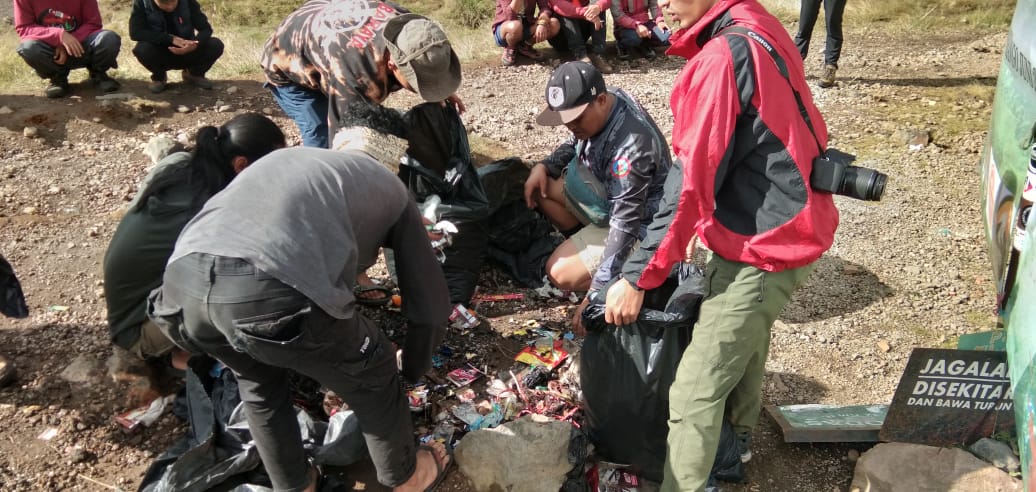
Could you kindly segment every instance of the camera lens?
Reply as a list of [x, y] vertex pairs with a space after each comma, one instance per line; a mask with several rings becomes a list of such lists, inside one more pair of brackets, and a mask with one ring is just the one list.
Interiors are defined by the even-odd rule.
[[863, 200], [879, 201], [884, 191], [887, 180], [887, 175], [871, 169], [855, 166], [848, 166], [845, 171], [840, 194]]

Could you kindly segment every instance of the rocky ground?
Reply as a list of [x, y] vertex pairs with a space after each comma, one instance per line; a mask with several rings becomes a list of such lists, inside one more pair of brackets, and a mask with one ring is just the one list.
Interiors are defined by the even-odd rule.
[[[860, 155], [863, 164], [890, 175], [884, 199], [876, 204], [837, 197], [842, 219], [836, 242], [775, 325], [763, 396], [767, 403], [887, 404], [913, 347], [954, 346], [957, 335], [993, 328], [995, 298], [980, 219], [978, 162], [1005, 35], [955, 28], [953, 32], [893, 33], [870, 29], [848, 32], [838, 87], [822, 90], [813, 85], [814, 98], [826, 117], [833, 145]], [[48, 100], [39, 96], [43, 84], [0, 95], [0, 252], [11, 261], [23, 283], [32, 314], [26, 321], [0, 320], [0, 349], [19, 366], [19, 380], [0, 391], [0, 490], [134, 490], [148, 464], [185, 430], [168, 414], [154, 426], [136, 434], [121, 433], [111, 416], [132, 406], [132, 390], [107, 378], [103, 364], [109, 355], [100, 263], [121, 209], [132, 196], [150, 161], [142, 152], [150, 137], [161, 134], [188, 139], [200, 125], [219, 124], [242, 110], [270, 113], [297, 142], [297, 133], [256, 79], [222, 81], [210, 92], [177, 86], [159, 97], [148, 94], [143, 80], [123, 81], [131, 99], [98, 100], [96, 90], [80, 84], [69, 99]], [[548, 64], [501, 68], [493, 64], [468, 67], [461, 93], [469, 109], [464, 119], [477, 141], [529, 159], [544, 155], [565, 136], [560, 130], [535, 126], [534, 119], [550, 69]], [[764, 416], [754, 438], [754, 457], [748, 468], [748, 484], [725, 484], [724, 491], [846, 491], [860, 444], [789, 445], [782, 442], [777, 426]], [[669, 132], [668, 92], [681, 60], [618, 62], [619, 73], [606, 77], [609, 84], [627, 89], [646, 106], [665, 131]], [[560, 329], [568, 322], [569, 303], [531, 301], [483, 311], [493, 332], [502, 332], [530, 318]], [[471, 490], [464, 477], [456, 472], [446, 482], [447, 490]], [[378, 489], [362, 471], [355, 480], [355, 490]], [[62, 373], [77, 357], [83, 366], [76, 374]], [[512, 286], [493, 284], [488, 292], [516, 291]], [[394, 95], [393, 104], [403, 107], [414, 99]], [[814, 57], [807, 67], [815, 76], [821, 63]], [[40, 436], [51, 428], [57, 431], [48, 441]], [[506, 341], [501, 346], [513, 351], [515, 342]]]

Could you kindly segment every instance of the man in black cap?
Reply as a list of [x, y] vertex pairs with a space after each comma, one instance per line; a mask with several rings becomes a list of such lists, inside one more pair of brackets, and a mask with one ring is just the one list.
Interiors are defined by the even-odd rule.
[[[539, 124], [547, 126], [565, 125], [572, 135], [550, 155], [534, 166], [525, 184], [525, 198], [529, 208], [538, 207], [568, 238], [553, 253], [547, 263], [548, 278], [558, 288], [575, 291], [599, 290], [616, 276], [635, 244], [642, 239], [659, 203], [671, 160], [666, 139], [646, 110], [625, 91], [607, 87], [600, 72], [590, 63], [575, 61], [560, 65], [551, 76], [545, 92], [547, 105], [536, 119]], [[585, 298], [572, 318], [576, 332], [581, 331], [581, 314], [587, 303]]]

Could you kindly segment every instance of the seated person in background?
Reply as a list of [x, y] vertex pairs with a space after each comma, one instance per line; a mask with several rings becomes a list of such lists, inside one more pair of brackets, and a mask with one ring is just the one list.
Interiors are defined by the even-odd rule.
[[535, 61], [541, 60], [543, 56], [533, 48], [534, 44], [554, 38], [560, 30], [560, 23], [549, 6], [548, 0], [496, 0], [496, 12], [492, 27], [492, 31], [497, 45], [505, 49], [501, 61], [504, 66], [515, 65], [517, 55], [521, 55]]
[[[594, 2], [587, 0], [549, 0], [550, 7], [559, 19], [561, 31], [559, 35], [550, 38], [549, 42], [557, 51], [578, 60], [592, 63], [601, 73], [608, 74], [613, 73], [613, 67], [604, 59], [606, 36], [606, 20], [605, 11], [610, 7], [610, 0], [598, 0]], [[591, 53], [587, 56], [586, 43], [589, 38], [591, 42]]]
[[121, 36], [111, 31], [102, 29], [102, 22], [97, 0], [14, 0], [15, 29], [21, 40], [16, 51], [25, 61], [42, 78], [51, 80], [45, 91], [46, 98], [59, 98], [65, 96], [69, 90], [68, 76], [71, 69], [88, 68], [90, 81], [105, 93], [117, 91], [121, 85], [107, 74], [108, 69], [117, 68], [117, 59], [121, 46]]
[[[657, 56], [654, 47], [667, 45], [668, 39], [668, 28], [660, 11], [657, 0], [614, 0], [611, 6], [611, 12], [615, 25], [614, 36], [616, 40], [616, 49], [618, 57], [623, 60], [629, 59], [631, 49], [640, 47], [645, 58], [653, 59]], [[656, 26], [666, 39], [660, 39], [655, 30]]]
[[235, 117], [220, 127], [205, 126], [197, 131], [195, 148], [192, 153], [181, 152], [170, 154], [153, 168], [115, 231], [104, 259], [104, 289], [108, 312], [108, 321], [113, 343], [143, 359], [164, 356], [175, 347], [147, 317], [146, 309], [148, 293], [161, 285], [166, 265], [181, 231], [207, 200], [225, 187], [248, 165], [271, 151], [285, 146], [284, 134], [275, 123], [262, 115], [247, 113]]
[[[638, 240], [642, 239], [659, 203], [671, 163], [666, 139], [646, 110], [622, 89], [607, 88], [602, 76], [596, 68], [586, 62], [568, 62], [558, 67], [552, 75], [546, 89], [547, 106], [536, 119], [539, 124], [550, 126], [565, 125], [573, 135], [549, 156], [532, 168], [525, 184], [524, 195], [529, 208], [537, 207], [569, 238], [557, 248], [547, 262], [548, 278], [558, 288], [574, 291], [599, 290], [617, 275]], [[588, 302], [585, 297], [571, 321], [577, 333], [582, 331], [581, 314]]]
[[163, 92], [167, 85], [166, 71], [173, 69], [181, 69], [184, 82], [206, 90], [213, 89], [213, 83], [204, 76], [222, 54], [225, 47], [220, 39], [212, 37], [213, 29], [197, 0], [134, 0], [129, 23], [129, 37], [137, 43], [132, 52], [141, 64], [151, 72], [151, 82], [147, 88], [153, 93]]

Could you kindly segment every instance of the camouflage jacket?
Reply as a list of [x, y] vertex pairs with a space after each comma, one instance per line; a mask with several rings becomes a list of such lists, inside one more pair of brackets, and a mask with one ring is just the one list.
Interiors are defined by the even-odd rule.
[[285, 19], [278, 27], [264, 47], [261, 63], [269, 83], [278, 86], [293, 84], [325, 94], [329, 100], [328, 109], [329, 135], [334, 135], [349, 107], [361, 101], [380, 105], [390, 94], [402, 88], [401, 84], [388, 70], [384, 60], [388, 55], [382, 32], [387, 20], [409, 11], [392, 3], [374, 0], [309, 0]]

